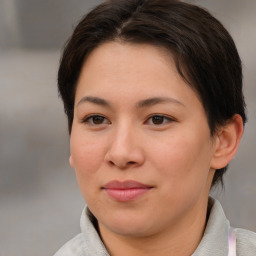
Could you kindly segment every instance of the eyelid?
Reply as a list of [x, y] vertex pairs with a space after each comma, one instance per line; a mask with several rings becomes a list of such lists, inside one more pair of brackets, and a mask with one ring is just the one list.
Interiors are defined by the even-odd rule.
[[148, 123], [151, 118], [152, 120], [152, 118], [157, 116], [158, 117], [164, 118], [164, 119], [168, 121], [166, 121], [161, 124], [157, 124], [159, 125], [152, 123], [148, 124], [151, 125], [158, 126], [163, 125], [164, 125], [164, 124], [173, 122], [178, 121], [175, 118], [168, 115], [155, 113], [156, 114], [152, 114], [146, 118], [146, 120], [147, 121], [143, 122], [147, 124]]
[[[111, 123], [104, 115], [100, 114], [90, 114], [81, 119], [82, 124], [83, 123], [86, 123], [93, 126], [98, 126], [102, 125], [111, 124]], [[91, 120], [93, 119], [91, 118], [98, 117], [103, 118], [108, 121], [107, 123], [105, 122], [101, 124], [95, 124], [89, 121]]]
[[[168, 115], [164, 114], [161, 114], [156, 113], [149, 115], [146, 119], [144, 123], [145, 124], [150, 125], [159, 126], [173, 122], [177, 121], [176, 119]], [[99, 126], [108, 124], [112, 124], [111, 123], [108, 118], [101, 114], [96, 114], [90, 114], [85, 116], [85, 117], [81, 119], [81, 123], [87, 123], [88, 125], [95, 126]], [[154, 117], [158, 117], [163, 118], [163, 123], [158, 124], [154, 124], [152, 121], [150, 122]], [[92, 122], [92, 121], [94, 117], [99, 117], [104, 119], [105, 120], [101, 123], [97, 124]]]

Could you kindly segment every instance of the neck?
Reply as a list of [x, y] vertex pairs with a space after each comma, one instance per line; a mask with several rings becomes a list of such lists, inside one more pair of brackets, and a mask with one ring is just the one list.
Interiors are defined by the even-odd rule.
[[[177, 222], [178, 224], [173, 225], [171, 229], [167, 229], [159, 233], [143, 237], [130, 237], [117, 234], [110, 231], [102, 225], [99, 224], [100, 233], [104, 243], [111, 256], [116, 256], [120, 255], [125, 256], [131, 255], [138, 256], [142, 256], [146, 255], [149, 256], [153, 255], [164, 256], [168, 255], [183, 256], [191, 256], [201, 241], [205, 229], [207, 210], [207, 200], [198, 204], [196, 209], [192, 209], [190, 213]], [[199, 212], [197, 207], [201, 207]]]

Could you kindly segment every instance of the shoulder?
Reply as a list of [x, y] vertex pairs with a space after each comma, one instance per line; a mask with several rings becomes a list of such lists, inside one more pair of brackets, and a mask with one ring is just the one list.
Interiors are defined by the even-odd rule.
[[256, 233], [248, 230], [237, 228], [236, 230], [236, 234], [237, 250], [238, 256], [255, 256], [256, 254]]
[[85, 247], [84, 249], [85, 242], [85, 238], [83, 233], [80, 233], [61, 247], [54, 255], [55, 256], [78, 256], [85, 255]]

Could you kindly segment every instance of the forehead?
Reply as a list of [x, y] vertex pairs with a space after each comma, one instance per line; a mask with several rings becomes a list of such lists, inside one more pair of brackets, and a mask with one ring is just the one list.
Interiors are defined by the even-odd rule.
[[133, 66], [138, 68], [138, 72], [143, 70], [146, 71], [151, 68], [155, 69], [157, 65], [164, 66], [169, 69], [173, 69], [173, 71], [176, 71], [174, 60], [172, 55], [167, 49], [149, 44], [142, 44], [133, 43], [118, 41], [112, 41], [100, 45], [92, 51], [86, 59], [83, 64], [83, 68], [86, 69], [93, 67], [94, 63], [100, 71], [108, 71], [107, 68], [114, 69], [118, 72], [122, 71], [122, 69], [129, 71], [131, 67], [133, 72], [134, 72]]
[[[85, 60], [82, 67], [78, 81], [78, 84], [84, 83], [89, 84], [89, 80], [95, 80], [120, 79], [123, 74], [126, 79], [142, 76], [146, 79], [152, 75], [157, 76], [157, 70], [162, 76], [164, 72], [172, 72], [174, 76], [178, 77], [179, 75], [177, 71], [171, 54], [165, 49], [147, 44], [136, 44], [116, 42], [109, 42], [101, 45], [94, 49]], [[96, 73], [100, 75], [102, 76], [96, 76]]]
[[109, 42], [101, 45], [92, 51], [83, 64], [77, 86], [76, 99], [76, 103], [79, 97], [86, 96], [109, 96], [118, 95], [126, 99], [130, 93], [135, 98], [140, 95], [145, 98], [149, 98], [153, 96], [162, 97], [170, 96], [175, 98], [183, 97], [188, 99], [197, 95], [185, 81], [178, 72], [176, 66], [174, 59], [170, 53], [166, 49], [148, 44], [140, 44], [117, 42]]

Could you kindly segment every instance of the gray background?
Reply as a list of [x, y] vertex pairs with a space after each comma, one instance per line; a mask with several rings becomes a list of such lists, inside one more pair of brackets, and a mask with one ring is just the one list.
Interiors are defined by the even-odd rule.
[[[90, 8], [101, 1], [67, 0], [0, 0], [0, 256], [42, 256], [51, 255], [65, 242], [79, 232], [79, 219], [84, 203], [77, 186], [74, 173], [68, 165], [69, 148], [67, 126], [62, 105], [58, 97], [56, 87], [56, 75], [61, 48], [64, 42], [81, 16]], [[225, 179], [226, 190], [216, 189], [213, 194], [220, 199], [233, 226], [246, 228], [256, 231], [256, 185], [255, 161], [256, 155], [256, 56], [256, 0], [203, 0], [194, 2], [209, 9], [215, 16], [221, 20], [234, 37], [244, 65], [244, 73], [245, 95], [248, 107], [249, 120], [239, 152], [232, 163]]]

